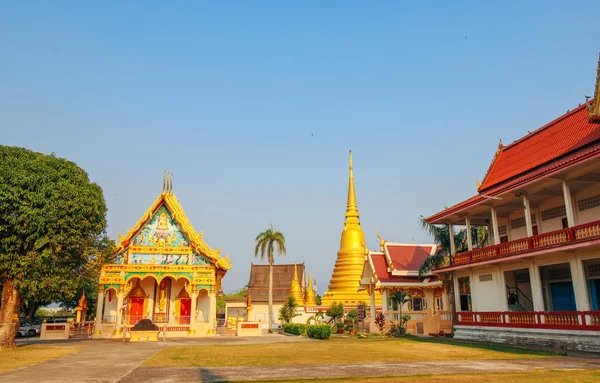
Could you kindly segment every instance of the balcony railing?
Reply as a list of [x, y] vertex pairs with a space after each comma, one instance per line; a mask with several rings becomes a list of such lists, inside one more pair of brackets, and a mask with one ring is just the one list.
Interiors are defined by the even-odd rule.
[[559, 329], [568, 330], [581, 330], [600, 331], [600, 311], [570, 311], [538, 312], [533, 311], [529, 312], [457, 312], [457, 325], [498, 327], [529, 328]]
[[585, 241], [596, 239], [600, 239], [600, 221], [595, 221], [586, 224], [525, 238], [477, 249], [467, 252], [456, 254], [453, 258], [453, 264], [456, 265], [477, 262], [489, 259], [506, 257], [523, 253], [563, 246]]

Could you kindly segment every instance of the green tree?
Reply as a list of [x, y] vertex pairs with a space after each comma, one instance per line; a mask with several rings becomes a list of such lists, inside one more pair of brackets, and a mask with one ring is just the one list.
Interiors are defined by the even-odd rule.
[[282, 306], [279, 311], [279, 319], [284, 323], [290, 323], [294, 317], [301, 316], [297, 313], [297, 309], [299, 306], [296, 301], [295, 297], [289, 295], [286, 302]]
[[411, 298], [406, 291], [395, 291], [390, 294], [390, 299], [392, 303], [392, 306], [395, 306], [399, 312], [399, 323], [400, 329], [404, 329], [405, 325], [409, 318], [405, 318], [403, 314], [403, 307], [406, 303], [410, 302]]
[[[433, 237], [434, 242], [437, 246], [436, 253], [427, 257], [424, 261], [419, 270], [419, 274], [423, 275], [428, 273], [435, 269], [451, 264], [452, 260], [450, 256], [450, 233], [448, 225], [434, 225], [427, 223], [422, 216], [419, 221], [421, 226], [427, 233]], [[482, 226], [471, 226], [472, 248], [486, 247], [488, 243], [488, 232], [486, 227]], [[443, 283], [444, 290], [447, 294], [451, 307], [453, 322], [455, 318], [454, 285], [451, 273], [443, 273], [438, 276]], [[454, 233], [454, 242], [456, 253], [468, 251], [468, 238], [466, 230], [461, 230], [457, 233]]]
[[106, 206], [101, 187], [90, 181], [86, 172], [70, 161], [21, 148], [0, 146], [0, 226], [0, 281], [2, 285], [2, 305], [0, 309], [0, 349], [9, 349], [17, 347], [14, 341], [16, 329], [14, 325], [13, 315], [20, 312], [22, 300], [60, 301], [73, 295], [79, 286], [79, 277], [84, 272], [88, 260], [95, 255], [94, 243], [106, 232]]
[[320, 295], [316, 295], [315, 299], [317, 307], [318, 305], [319, 307], [322, 303], [321, 299], [322, 299]]
[[332, 319], [334, 323], [338, 322], [344, 315], [344, 307], [342, 302], [333, 302], [329, 309], [326, 311], [326, 315]]
[[353, 328], [356, 328], [356, 321], [358, 317], [358, 310], [359, 309], [355, 308], [351, 310], [346, 314], [346, 316], [347, 318], [352, 321]]
[[260, 256], [261, 261], [268, 260], [270, 268], [269, 273], [268, 307], [269, 315], [268, 321], [269, 323], [269, 327], [268, 332], [272, 334], [273, 306], [272, 308], [273, 292], [273, 273], [274, 255], [276, 251], [280, 255], [286, 255], [285, 238], [283, 234], [274, 230], [272, 223], [269, 229], [259, 234], [255, 239], [256, 244], [255, 249], [255, 257]]

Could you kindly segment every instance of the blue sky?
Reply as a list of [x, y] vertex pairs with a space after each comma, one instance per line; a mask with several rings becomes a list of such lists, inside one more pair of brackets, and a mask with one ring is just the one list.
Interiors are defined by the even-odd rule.
[[419, 215], [429, 215], [475, 194], [475, 178], [482, 179], [500, 138], [507, 144], [577, 106], [593, 93], [600, 39], [597, 30], [597, 14], [588, 7], [553, 1], [511, 2], [428, 2], [424, 5], [401, 2], [259, 2], [178, 2], [176, 6], [151, 2], [57, 2], [17, 3], [0, 5], [0, 144], [20, 146], [70, 159], [88, 171], [92, 179], [103, 187], [109, 211], [109, 234], [126, 233], [161, 191], [163, 169], [174, 173], [174, 190], [196, 229], [203, 231], [206, 242], [231, 257], [234, 266], [223, 281], [226, 292], [247, 284], [255, 236], [272, 222], [287, 238], [288, 255], [276, 262], [304, 262], [317, 279], [319, 292], [325, 292], [336, 257], [346, 206], [348, 149], [353, 149], [358, 205], [369, 249], [377, 249], [376, 228], [390, 242], [430, 241], [417, 224]]

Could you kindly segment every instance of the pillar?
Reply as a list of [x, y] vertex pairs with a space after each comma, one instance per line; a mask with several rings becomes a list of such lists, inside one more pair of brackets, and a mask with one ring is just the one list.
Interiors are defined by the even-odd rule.
[[529, 237], [533, 236], [533, 227], [532, 225], [530, 204], [527, 195], [522, 195], [523, 201], [523, 206], [524, 210], [527, 235]]
[[575, 226], [574, 214], [573, 210], [573, 206], [570, 189], [566, 181], [562, 181], [563, 192], [565, 204], [565, 207], [567, 216], [568, 226], [571, 227]]
[[454, 296], [455, 311], [458, 312], [463, 311], [461, 310], [460, 297], [460, 291], [459, 280], [458, 276], [454, 273], [453, 275], [454, 291]]
[[386, 314], [385, 313], [387, 310], [388, 312], [388, 293], [387, 289], [383, 289], [381, 290], [382, 300], [382, 313]]
[[192, 286], [191, 299], [190, 321], [190, 327], [188, 331], [189, 334], [196, 334], [195, 328], [194, 328], [196, 316], [197, 304], [197, 298], [198, 294], [196, 288], [196, 286]]
[[121, 327], [123, 323], [122, 322], [122, 308], [124, 300], [124, 295], [123, 286], [120, 286], [119, 289], [117, 296], [117, 311], [116, 326], [115, 335], [121, 335], [122, 333]]
[[501, 307], [501, 311], [508, 311], [508, 301], [507, 297], [506, 284], [504, 272], [501, 266], [498, 266], [498, 282], [500, 285], [499, 287]]
[[209, 294], [210, 303], [209, 316], [209, 328], [208, 333], [210, 334], [214, 334], [215, 332], [216, 307], [216, 289], [213, 285]]
[[96, 313], [95, 324], [95, 328], [93, 333], [93, 337], [101, 337], [102, 334], [101, 329], [103, 309], [104, 297], [104, 293], [103, 286], [99, 286], [98, 289], [97, 308]]
[[586, 285], [586, 278], [582, 263], [576, 256], [573, 256], [571, 260], [569, 261], [570, 265], [574, 295], [575, 295], [576, 309], [579, 311], [589, 311], [590, 309]]
[[500, 244], [500, 238], [499, 233], [498, 220], [496, 211], [494, 207], [492, 207], [491, 210], [492, 226], [493, 232], [494, 244]]
[[467, 241], [468, 249], [469, 251], [473, 250], [473, 243], [472, 238], [471, 227], [470, 218], [466, 216], [465, 220], [467, 235]]
[[478, 311], [477, 296], [477, 292], [475, 288], [475, 282], [473, 274], [473, 270], [469, 271], [469, 283], [471, 302], [471, 311]]
[[539, 270], [536, 266], [534, 262], [531, 262], [529, 266], [530, 281], [531, 285], [532, 295], [532, 299], [534, 311], [545, 311], [542, 291], [541, 280]]
[[449, 235], [450, 247], [450, 252], [451, 256], [454, 256], [456, 252], [454, 237], [454, 233], [453, 226], [452, 224], [448, 224]]
[[375, 298], [375, 291], [374, 286], [371, 285], [369, 289], [370, 295], [370, 315], [372, 319], [373, 322], [374, 320], [376, 315]]

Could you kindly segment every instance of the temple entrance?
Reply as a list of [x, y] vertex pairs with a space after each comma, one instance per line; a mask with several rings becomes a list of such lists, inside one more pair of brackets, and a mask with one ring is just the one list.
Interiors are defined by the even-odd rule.
[[540, 274], [542, 282], [544, 305], [547, 311], [572, 311], [577, 310], [576, 305], [570, 267], [569, 263], [563, 263], [554, 265], [540, 267]]
[[142, 319], [143, 319], [143, 312], [144, 298], [131, 298], [130, 301], [129, 320], [129, 324], [135, 325], [136, 324]]
[[533, 311], [532, 293], [529, 269], [520, 269], [503, 272], [506, 285], [506, 295], [508, 302], [508, 307], [509, 311]]
[[180, 324], [190, 324], [191, 306], [191, 299], [189, 298], [181, 298], [180, 301], [180, 314], [179, 312], [180, 318]]

